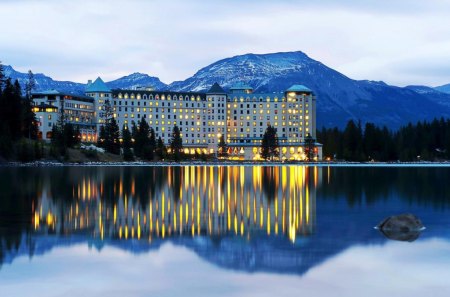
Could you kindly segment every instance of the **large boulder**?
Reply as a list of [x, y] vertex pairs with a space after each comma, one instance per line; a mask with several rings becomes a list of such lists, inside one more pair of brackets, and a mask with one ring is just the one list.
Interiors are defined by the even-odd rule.
[[416, 240], [419, 236], [421, 231], [425, 228], [420, 219], [415, 216], [411, 214], [402, 214], [400, 215], [392, 216], [385, 219], [379, 224], [375, 227], [380, 230], [387, 238], [395, 240], [404, 241], [412, 241]]

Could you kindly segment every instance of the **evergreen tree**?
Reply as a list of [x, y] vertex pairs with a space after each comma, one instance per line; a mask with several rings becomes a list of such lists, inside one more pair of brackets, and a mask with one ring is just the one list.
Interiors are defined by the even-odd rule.
[[29, 69], [27, 76], [27, 80], [25, 84], [25, 91], [26, 97], [30, 99], [31, 98], [31, 94], [34, 89], [36, 84], [33, 72], [30, 70]]
[[1, 61], [0, 62], [0, 94], [2, 90], [6, 79], [5, 80], [4, 67]]
[[23, 136], [32, 139], [37, 139], [38, 131], [37, 122], [36, 117], [32, 109], [33, 107], [32, 97], [31, 94], [35, 87], [35, 82], [34, 75], [30, 69], [28, 75], [27, 81], [25, 87], [25, 92], [26, 96], [23, 102], [23, 129], [22, 127], [23, 132]]
[[172, 152], [173, 159], [176, 161], [179, 161], [180, 159], [183, 147], [182, 143], [182, 139], [180, 133], [180, 131], [177, 125], [175, 125], [173, 129], [172, 136], [170, 143], [170, 147]]
[[105, 150], [110, 153], [119, 155], [120, 153], [120, 131], [116, 121], [114, 117], [108, 121], [108, 122], [105, 127]]
[[97, 146], [103, 148], [105, 148], [106, 134], [105, 126], [101, 124], [98, 137], [97, 142]]
[[274, 157], [278, 157], [279, 155], [279, 143], [276, 131], [276, 128], [275, 128], [270, 125], [266, 128], [266, 130], [263, 136], [261, 147], [261, 157], [266, 160], [271, 159], [272, 161]]
[[150, 127], [149, 136], [149, 140], [148, 145], [144, 147], [144, 157], [146, 160], [153, 161], [156, 148], [156, 139], [155, 132], [152, 127], [151, 129]]
[[228, 151], [227, 142], [226, 144], [225, 139], [223, 133], [220, 137], [218, 145], [218, 156], [224, 158], [228, 156]]
[[305, 151], [306, 159], [308, 162], [313, 161], [316, 155], [315, 152], [315, 139], [308, 133], [304, 140], [305, 146]]
[[123, 125], [122, 132], [122, 143], [123, 153], [123, 157], [125, 161], [132, 161], [134, 160], [134, 156], [132, 150], [132, 141], [131, 134], [127, 126], [128, 125]]
[[161, 160], [165, 159], [166, 155], [167, 155], [166, 148], [161, 138], [162, 137], [159, 137], [157, 143], [156, 153], [159, 159]]
[[134, 132], [135, 135], [134, 140], [134, 147], [136, 156], [140, 157], [140, 158], [148, 160], [152, 160], [153, 156], [154, 146], [152, 147], [150, 143], [150, 128], [148, 124], [144, 118], [141, 118], [138, 128]]
[[354, 121], [350, 120], [347, 125], [344, 131], [343, 140], [343, 156], [345, 160], [352, 161], [364, 161], [365, 159], [363, 155], [362, 148], [362, 131], [360, 123], [357, 126]]

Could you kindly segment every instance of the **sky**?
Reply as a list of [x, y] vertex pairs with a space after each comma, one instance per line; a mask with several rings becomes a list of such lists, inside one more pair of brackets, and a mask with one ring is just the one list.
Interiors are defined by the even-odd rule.
[[265, 53], [295, 51], [302, 51], [312, 58], [354, 79], [382, 80], [390, 84], [402, 86], [416, 84], [435, 86], [450, 83], [450, 0], [339, 0], [216, 0], [76, 0], [0, 0], [0, 59], [3, 63], [23, 72], [29, 69], [36, 73], [43, 73], [55, 79], [83, 82], [100, 76], [106, 80], [111, 80], [137, 71], [158, 77], [165, 83], [188, 78], [200, 69], [220, 59], [248, 53]]
[[165, 297], [182, 296], [211, 297], [218, 296], [237, 297], [241, 296], [256, 297], [283, 296], [343, 296], [356, 297], [403, 296], [416, 297], [429, 296], [438, 297], [449, 296], [450, 260], [450, 242], [443, 239], [431, 239], [412, 243], [405, 242], [389, 242], [384, 245], [364, 245], [352, 247], [313, 267], [302, 276], [259, 272], [251, 273], [220, 268], [204, 260], [187, 248], [165, 243], [160, 249], [140, 254], [133, 254], [107, 246], [100, 251], [90, 249], [85, 245], [81, 244], [68, 247], [58, 247], [43, 255], [36, 255], [32, 258], [18, 256], [11, 265], [4, 265], [0, 271], [0, 288], [3, 296], [64, 296], [68, 297], [77, 296], [91, 297], [106, 296], [114, 297], [131, 296], [160, 296]]

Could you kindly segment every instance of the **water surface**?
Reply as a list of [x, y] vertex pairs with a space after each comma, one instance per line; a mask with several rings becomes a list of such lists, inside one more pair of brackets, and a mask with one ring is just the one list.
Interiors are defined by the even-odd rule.
[[[450, 290], [450, 187], [446, 184], [450, 179], [450, 167], [307, 167], [303, 166], [251, 167], [186, 166], [182, 167], [66, 167], [44, 168], [0, 168], [0, 296], [180, 296], [296, 296], [303, 293], [313, 296], [379, 296], [383, 294], [398, 296], [450, 296]], [[387, 239], [373, 227], [386, 216], [410, 211], [420, 217], [427, 228], [415, 242], [401, 242]]]

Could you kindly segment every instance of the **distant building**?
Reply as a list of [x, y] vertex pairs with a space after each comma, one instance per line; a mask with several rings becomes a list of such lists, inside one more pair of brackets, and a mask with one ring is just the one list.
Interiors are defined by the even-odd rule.
[[57, 124], [63, 110], [65, 121], [72, 124], [79, 129], [83, 142], [93, 142], [97, 141], [97, 131], [95, 115], [95, 107], [93, 98], [85, 96], [59, 92], [54, 90], [49, 91], [32, 93], [32, 97], [34, 104], [33, 111], [35, 112], [39, 127], [38, 138], [45, 140], [51, 140], [52, 127]]
[[[177, 125], [180, 129], [185, 153], [192, 154], [199, 153], [212, 154], [217, 151], [220, 137], [223, 135], [227, 142], [229, 158], [233, 159], [260, 160], [260, 149], [263, 136], [268, 124], [276, 128], [280, 147], [279, 160], [305, 160], [305, 138], [309, 135], [316, 139], [316, 98], [313, 91], [302, 85], [294, 85], [282, 93], [254, 93], [250, 86], [242, 84], [235, 85], [227, 92], [216, 83], [206, 92], [183, 92], [159, 91], [146, 88], [136, 88], [132, 90], [111, 90], [100, 77], [93, 82], [89, 82], [85, 91], [86, 96], [60, 95], [79, 107], [81, 103], [86, 108], [83, 120], [75, 121], [71, 111], [71, 122], [78, 124], [87, 120], [93, 130], [84, 130], [83, 141], [97, 141], [96, 133], [107, 118], [114, 117], [121, 129], [124, 124], [131, 128], [132, 122], [138, 123], [141, 119], [145, 119], [167, 146], [171, 139], [173, 127]], [[48, 139], [48, 132], [57, 119], [58, 110], [51, 109], [58, 106], [52, 103], [54, 94], [37, 92], [34, 96], [38, 116], [42, 121], [42, 139]], [[316, 159], [322, 159], [322, 146], [316, 142], [314, 149]]]

